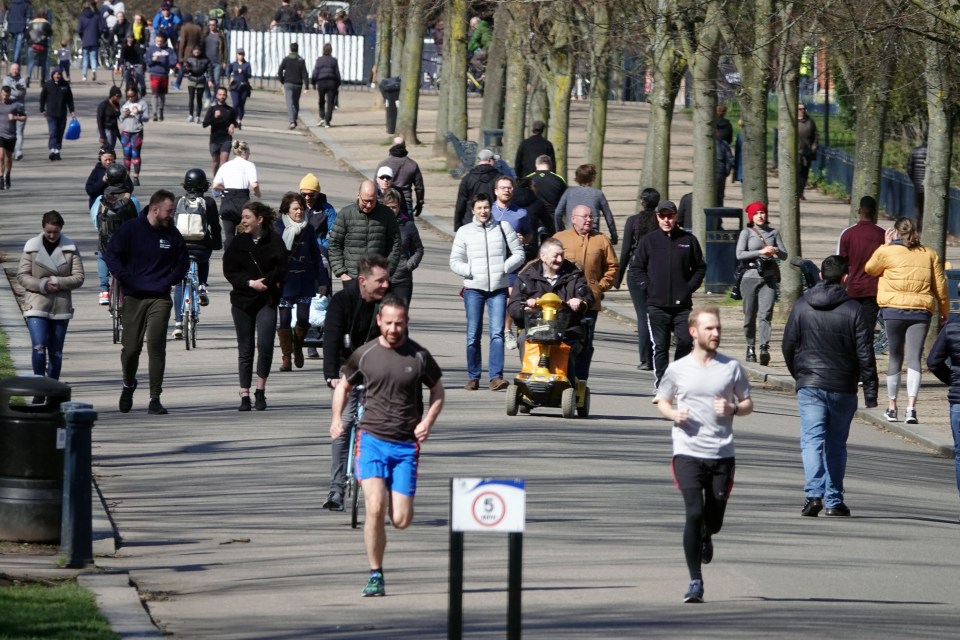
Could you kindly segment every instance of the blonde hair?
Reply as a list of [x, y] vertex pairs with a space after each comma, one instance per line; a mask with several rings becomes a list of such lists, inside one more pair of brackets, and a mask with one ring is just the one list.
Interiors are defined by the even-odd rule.
[[239, 156], [245, 153], [249, 153], [250, 149], [249, 145], [246, 141], [240, 140], [234, 140], [232, 143], [232, 148], [233, 154]]
[[720, 315], [719, 307], [715, 306], [703, 306], [694, 308], [690, 313], [688, 319], [688, 327], [692, 328], [694, 327], [698, 327], [699, 319], [700, 315], [714, 315], [719, 321]]

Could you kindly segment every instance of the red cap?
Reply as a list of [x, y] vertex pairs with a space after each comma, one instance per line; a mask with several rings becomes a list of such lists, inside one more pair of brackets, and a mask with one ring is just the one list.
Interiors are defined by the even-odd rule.
[[747, 206], [745, 210], [747, 214], [749, 222], [753, 222], [756, 213], [761, 212], [767, 213], [767, 206], [760, 202], [753, 202]]

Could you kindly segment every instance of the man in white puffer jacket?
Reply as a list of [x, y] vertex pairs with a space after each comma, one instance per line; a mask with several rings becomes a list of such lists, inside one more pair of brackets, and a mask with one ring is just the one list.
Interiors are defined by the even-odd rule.
[[487, 307], [490, 339], [490, 351], [488, 368], [489, 388], [494, 391], [506, 389], [510, 384], [503, 379], [504, 353], [504, 324], [507, 298], [508, 274], [515, 271], [524, 263], [524, 250], [513, 228], [506, 222], [497, 223], [491, 219], [491, 203], [488, 195], [480, 193], [473, 197], [470, 204], [473, 215], [472, 222], [462, 226], [457, 230], [449, 260], [451, 270], [464, 278], [462, 293], [467, 316], [467, 363], [468, 381], [464, 388], [468, 390], [477, 390], [482, 372], [482, 358], [481, 341], [484, 307]]

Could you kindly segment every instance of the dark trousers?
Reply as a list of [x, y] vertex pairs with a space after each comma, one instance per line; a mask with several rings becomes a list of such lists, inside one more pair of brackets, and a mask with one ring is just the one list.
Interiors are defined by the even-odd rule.
[[233, 221], [221, 217], [223, 248], [225, 252], [229, 247], [236, 235], [236, 228], [237, 224]]
[[247, 389], [251, 388], [253, 370], [254, 350], [257, 350], [257, 359], [256, 372], [258, 377], [266, 379], [270, 373], [274, 344], [274, 335], [277, 325], [277, 308], [266, 306], [253, 310], [244, 310], [232, 305], [231, 310], [237, 336], [238, 350], [238, 364], [240, 388]]
[[798, 180], [797, 185], [798, 193], [798, 197], [803, 195], [809, 177], [811, 161], [800, 158], [798, 160]]
[[61, 149], [67, 123], [67, 119], [66, 115], [60, 116], [47, 116], [46, 117], [48, 127], [48, 150], [59, 152]]
[[237, 90], [231, 90], [230, 93], [232, 103], [236, 112], [237, 121], [242, 121], [245, 114], [245, 104], [250, 95], [250, 86], [246, 84], [244, 88]]
[[652, 364], [652, 347], [647, 319], [648, 315], [648, 311], [646, 295], [646, 290], [635, 284], [633, 279], [628, 276], [627, 279], [628, 288], [635, 311], [637, 322], [638, 347], [639, 353], [640, 363], [645, 363]]
[[338, 90], [336, 82], [331, 80], [324, 80], [317, 83], [316, 87], [318, 94], [318, 112], [321, 118], [329, 124], [331, 121], [336, 100]]
[[356, 419], [360, 400], [363, 392], [355, 385], [348, 398], [342, 414], [342, 422], [345, 428], [341, 436], [331, 442], [331, 465], [329, 491], [337, 493], [342, 497], [345, 493], [346, 475], [346, 467], [349, 449], [350, 427]]
[[145, 341], [148, 353], [150, 398], [159, 398], [162, 392], [162, 385], [165, 369], [166, 335], [171, 311], [173, 304], [171, 298], [142, 298], [124, 295], [122, 320], [123, 324], [121, 359], [124, 386], [133, 386], [136, 382], [140, 356]]
[[578, 380], [587, 380], [589, 377], [590, 368], [594, 351], [594, 338], [596, 322], [600, 311], [592, 310], [584, 313], [584, 320], [588, 319], [592, 321], [584, 325], [584, 334], [582, 342], [582, 348], [576, 357], [575, 362], [575, 372]]
[[648, 305], [648, 322], [653, 351], [655, 378], [658, 386], [669, 363], [669, 350], [672, 332], [676, 343], [674, 360], [678, 360], [692, 352], [692, 339], [689, 333], [687, 325], [690, 309], [683, 307], [663, 307]]
[[187, 87], [188, 95], [188, 115], [199, 117], [202, 116], [204, 85], [193, 86], [192, 84]]

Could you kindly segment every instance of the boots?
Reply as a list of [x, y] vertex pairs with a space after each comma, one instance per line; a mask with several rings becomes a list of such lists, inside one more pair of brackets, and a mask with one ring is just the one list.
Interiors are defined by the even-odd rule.
[[279, 371], [284, 372], [288, 372], [292, 370], [291, 361], [291, 355], [293, 348], [292, 330], [288, 328], [284, 329], [277, 329], [278, 338], [282, 355], [282, 363]]
[[293, 341], [293, 357], [295, 368], [302, 368], [304, 365], [304, 355], [303, 351], [304, 341], [309, 329], [308, 327], [303, 327], [297, 326], [294, 328]]
[[745, 362], [756, 363], [757, 359], [754, 347], [752, 346], [748, 346], [746, 351]]
[[770, 359], [769, 345], [763, 343], [760, 347], [760, 352], [759, 361], [760, 365], [765, 366], [769, 365]]

